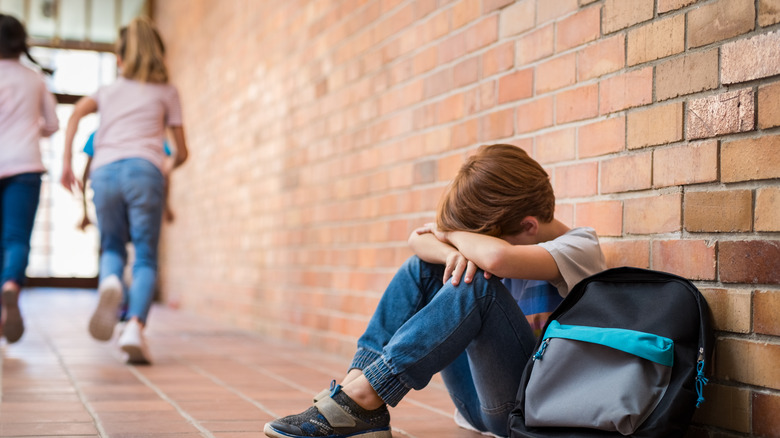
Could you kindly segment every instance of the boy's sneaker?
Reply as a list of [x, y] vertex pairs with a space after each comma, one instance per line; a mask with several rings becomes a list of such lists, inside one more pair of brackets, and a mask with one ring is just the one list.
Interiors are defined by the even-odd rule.
[[340, 438], [393, 438], [389, 424], [390, 416], [386, 405], [374, 410], [367, 410], [361, 407], [341, 391], [341, 385], [333, 385], [329, 395], [319, 400], [311, 407], [302, 413], [281, 418], [266, 424], [263, 431], [268, 437], [279, 438], [300, 438], [317, 437]]
[[128, 354], [127, 362], [133, 364], [151, 364], [151, 357], [143, 334], [143, 330], [140, 324], [137, 320], [133, 319], [126, 324], [118, 342], [121, 350]]
[[5, 320], [3, 324], [3, 328], [1, 332], [6, 338], [9, 343], [13, 343], [18, 341], [24, 333], [24, 325], [21, 313], [18, 305], [19, 291], [12, 289], [6, 289], [2, 291], [2, 309], [5, 314]]
[[496, 438], [501, 438], [501, 437], [490, 432], [481, 431], [477, 429], [469, 423], [467, 419], [463, 416], [456, 407], [454, 414], [454, 421], [456, 425], [464, 429], [479, 433], [479, 434]]
[[110, 340], [113, 334], [114, 328], [118, 320], [118, 312], [123, 296], [123, 292], [122, 285], [118, 277], [111, 275], [103, 280], [98, 287], [98, 293], [99, 295], [98, 304], [89, 322], [89, 332], [96, 340], [106, 341]]

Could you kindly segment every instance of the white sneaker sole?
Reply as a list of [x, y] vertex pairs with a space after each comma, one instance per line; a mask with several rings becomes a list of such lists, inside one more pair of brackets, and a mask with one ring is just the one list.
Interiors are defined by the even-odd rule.
[[89, 332], [95, 339], [103, 341], [111, 340], [114, 329], [118, 321], [118, 315], [117, 315], [122, 298], [122, 291], [118, 286], [109, 286], [99, 291], [99, 297], [98, 304], [89, 322]]
[[151, 364], [151, 361], [149, 355], [141, 346], [135, 345], [122, 345], [121, 350], [128, 354], [127, 362], [131, 364]]

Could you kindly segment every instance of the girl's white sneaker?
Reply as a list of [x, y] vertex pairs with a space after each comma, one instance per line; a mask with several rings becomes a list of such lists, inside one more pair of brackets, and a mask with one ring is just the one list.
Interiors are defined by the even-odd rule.
[[151, 358], [143, 333], [143, 329], [138, 321], [134, 320], [130, 320], [126, 325], [118, 341], [121, 350], [128, 354], [127, 362], [133, 364], [151, 364]]

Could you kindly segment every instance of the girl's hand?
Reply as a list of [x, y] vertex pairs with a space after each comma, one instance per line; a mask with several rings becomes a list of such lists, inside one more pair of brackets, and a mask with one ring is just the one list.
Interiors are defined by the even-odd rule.
[[430, 233], [434, 235], [439, 241], [452, 245], [448, 238], [448, 232], [440, 231], [435, 223], [431, 222], [425, 224], [421, 227], [415, 231], [419, 234]]
[[62, 175], [60, 182], [67, 191], [73, 192], [74, 188], [81, 192], [81, 181], [77, 180], [71, 168], [67, 165], [63, 167]]

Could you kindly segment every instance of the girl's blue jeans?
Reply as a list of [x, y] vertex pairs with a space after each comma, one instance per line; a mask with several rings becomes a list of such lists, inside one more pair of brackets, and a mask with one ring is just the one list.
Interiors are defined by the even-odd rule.
[[457, 408], [470, 423], [478, 429], [506, 436], [509, 413], [513, 409], [522, 373], [536, 340], [526, 318], [509, 292], [497, 277], [485, 279], [480, 271], [471, 283], [460, 282], [458, 286], [442, 282], [444, 266], [427, 263], [415, 256], [407, 260], [391, 281], [365, 331], [358, 341], [358, 348], [350, 368], [361, 369], [371, 385], [387, 404], [394, 406], [412, 389], [421, 389], [427, 385], [434, 374], [440, 372], [451, 397]]
[[0, 259], [0, 264], [2, 271], [1, 285], [10, 280], [21, 286], [24, 282], [26, 269], [28, 264], [30, 249], [30, 241], [36, 213], [40, 198], [41, 180], [41, 173], [24, 173], [0, 179], [0, 240], [1, 244]]
[[100, 239], [101, 253], [99, 270], [100, 281], [114, 274], [121, 280], [127, 258], [126, 243], [132, 242], [136, 254], [132, 270], [133, 281], [126, 293], [127, 309], [126, 318], [136, 317], [142, 322], [146, 321], [154, 296], [157, 281], [158, 247], [164, 204], [164, 178], [160, 170], [150, 162], [140, 158], [131, 158], [117, 161], [100, 167], [91, 174]]

